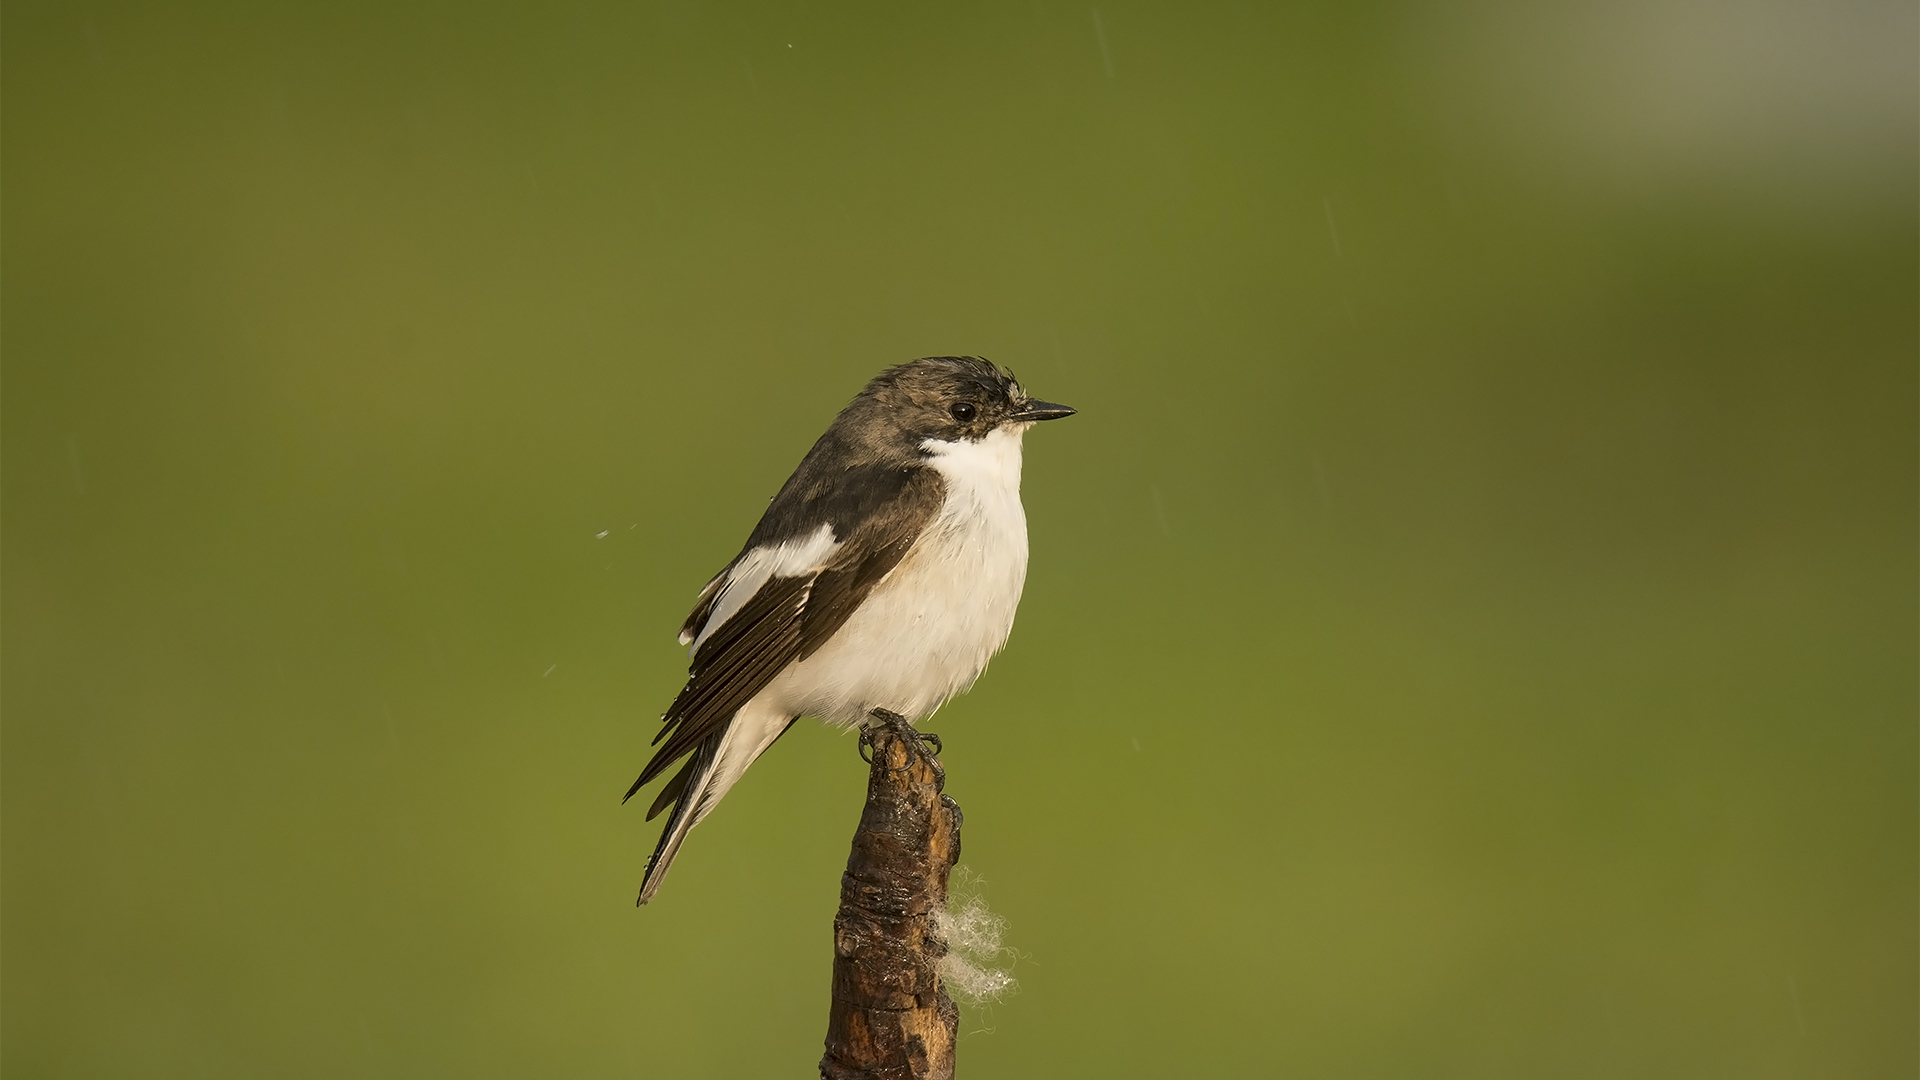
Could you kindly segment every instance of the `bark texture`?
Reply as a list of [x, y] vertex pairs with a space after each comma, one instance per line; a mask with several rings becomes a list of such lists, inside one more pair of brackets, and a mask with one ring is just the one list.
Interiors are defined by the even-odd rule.
[[952, 1077], [959, 1011], [942, 986], [936, 966], [948, 950], [935, 921], [947, 902], [949, 874], [959, 855], [962, 814], [952, 799], [942, 794], [945, 774], [935, 756], [902, 721], [874, 728], [863, 740], [873, 751], [867, 798], [842, 882], [840, 907], [835, 917], [831, 1009], [820, 1073], [823, 1080], [945, 1080]]

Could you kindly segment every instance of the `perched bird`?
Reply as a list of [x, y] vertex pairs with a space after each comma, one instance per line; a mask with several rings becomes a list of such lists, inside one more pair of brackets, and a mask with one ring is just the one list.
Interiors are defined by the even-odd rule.
[[638, 904], [653, 898], [686, 837], [765, 750], [803, 714], [844, 726], [925, 719], [950, 697], [969, 688], [1009, 636], [1029, 559], [1026, 522], [1019, 495], [1022, 438], [1032, 423], [1074, 415], [1072, 407], [1031, 399], [1010, 374], [977, 357], [928, 357], [890, 368], [874, 378], [834, 420], [779, 491], [738, 555], [704, 587], [678, 638], [691, 651], [690, 678], [662, 719], [657, 750], [625, 798], [686, 756], [688, 760], [654, 798], [647, 819], [673, 808], [644, 875]]

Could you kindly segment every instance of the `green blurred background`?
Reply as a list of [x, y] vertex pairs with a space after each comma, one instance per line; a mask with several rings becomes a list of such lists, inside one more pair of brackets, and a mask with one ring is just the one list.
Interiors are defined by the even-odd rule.
[[882, 366], [929, 353], [983, 353], [1083, 414], [1028, 438], [1032, 573], [1013, 642], [976, 690], [938, 716], [970, 867], [1018, 950], [1018, 995], [965, 1013], [960, 1067], [969, 1076], [1913, 1077], [1917, 1041], [1915, 13], [1909, 3], [1512, 3], [1102, 4], [211, 5], [7, 4], [4, 23], [4, 1070], [9, 1077], [811, 1076], [825, 1026], [832, 908], [865, 777], [851, 740], [809, 723], [785, 738], [694, 837], [657, 904], [630, 906], [658, 827], [618, 801], [684, 672], [677, 623], [832, 413]]

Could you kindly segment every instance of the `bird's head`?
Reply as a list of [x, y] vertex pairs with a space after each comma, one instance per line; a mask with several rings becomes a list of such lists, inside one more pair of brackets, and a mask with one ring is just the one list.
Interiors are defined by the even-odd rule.
[[1017, 435], [1032, 423], [1074, 415], [1074, 408], [1031, 398], [1010, 373], [985, 360], [973, 357], [926, 357], [890, 368], [873, 379], [855, 404], [867, 404], [866, 419], [874, 436], [886, 432], [892, 443], [918, 448], [927, 440], [950, 442], [983, 440], [996, 431], [1009, 428]]

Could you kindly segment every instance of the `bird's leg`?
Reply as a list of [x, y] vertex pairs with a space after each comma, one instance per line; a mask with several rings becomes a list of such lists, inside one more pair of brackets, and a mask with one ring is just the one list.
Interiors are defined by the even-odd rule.
[[936, 770], [940, 770], [938, 756], [944, 748], [938, 735], [918, 731], [905, 717], [886, 709], [877, 708], [870, 711], [868, 723], [863, 724], [860, 740], [860, 753], [863, 760], [870, 764], [873, 760], [869, 753], [872, 745], [872, 733], [881, 727], [890, 730], [908, 747], [910, 754], [917, 753], [928, 758]]

